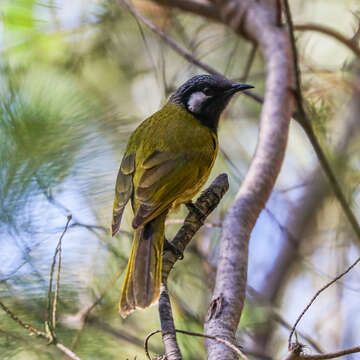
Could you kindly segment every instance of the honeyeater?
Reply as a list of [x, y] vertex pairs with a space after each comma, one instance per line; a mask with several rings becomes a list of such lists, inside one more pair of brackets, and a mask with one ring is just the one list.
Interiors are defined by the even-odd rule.
[[112, 221], [112, 236], [118, 232], [125, 206], [130, 199], [134, 215], [132, 222], [134, 230], [133, 242], [123, 285], [120, 303], [120, 313], [124, 317], [137, 308], [146, 308], [158, 300], [160, 292], [162, 257], [165, 239], [165, 219], [170, 210], [180, 204], [190, 201], [205, 183], [213, 166], [218, 150], [217, 128], [220, 115], [233, 95], [237, 92], [254, 87], [250, 85], [234, 83], [223, 77], [212, 75], [198, 75], [188, 80], [171, 96], [166, 104], [158, 111], [141, 123], [131, 135], [117, 176]]

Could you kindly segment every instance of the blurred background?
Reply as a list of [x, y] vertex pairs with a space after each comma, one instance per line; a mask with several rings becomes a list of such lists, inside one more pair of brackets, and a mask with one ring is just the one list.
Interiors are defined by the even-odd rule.
[[[73, 217], [63, 240], [58, 310], [57, 337], [83, 359], [145, 359], [143, 343], [147, 334], [160, 327], [156, 307], [134, 313], [124, 320], [119, 316], [117, 307], [123, 274], [131, 244], [131, 209], [127, 210], [120, 234], [115, 239], [109, 236], [114, 185], [121, 158], [129, 135], [141, 121], [161, 107], [171, 92], [190, 77], [201, 72], [178, 55], [113, 0], [0, 0], [0, 300], [22, 319], [43, 330], [46, 317], [50, 268], [58, 241], [70, 213]], [[286, 353], [288, 329], [316, 291], [344, 269], [359, 256], [359, 240], [355, 236], [325, 179], [310, 144], [300, 126], [292, 121], [286, 159], [272, 195], [256, 224], [251, 238], [247, 303], [238, 330], [238, 341], [251, 358], [264, 359], [279, 358]], [[296, 31], [306, 105], [318, 137], [356, 215], [360, 221], [360, 144], [359, 140], [360, 76], [356, 55], [348, 47], [329, 36], [313, 31]], [[176, 264], [169, 281], [176, 326], [180, 329], [202, 332], [215, 274], [222, 219], [239, 187], [251, 160], [256, 145], [261, 105], [243, 95], [235, 98], [223, 116], [219, 130], [220, 152], [209, 182], [222, 172], [229, 174], [230, 190], [186, 251], [184, 260]], [[230, 78], [243, 80], [254, 85], [256, 94], [263, 95], [265, 82], [264, 60], [257, 51], [248, 76], [245, 71], [253, 46], [225, 27], [202, 18], [159, 6], [150, 1], [135, 0], [134, 5], [182, 46]], [[308, 345], [308, 351], [323, 349], [330, 351], [359, 344], [360, 313], [359, 308], [360, 268], [355, 269], [325, 292], [315, 303], [299, 325], [299, 340]], [[291, 4], [295, 24], [320, 24], [338, 31], [359, 48], [360, 3], [356, 0], [293, 0]], [[0, 309], [0, 359], [61, 359], [65, 356], [41, 339], [31, 336]], [[179, 334], [178, 339], [185, 359], [194, 360], [206, 358], [202, 339]], [[167, 226], [168, 238], [174, 235], [186, 213], [183, 209], [171, 216]], [[161, 336], [157, 335], [150, 340], [153, 354], [162, 353]]]

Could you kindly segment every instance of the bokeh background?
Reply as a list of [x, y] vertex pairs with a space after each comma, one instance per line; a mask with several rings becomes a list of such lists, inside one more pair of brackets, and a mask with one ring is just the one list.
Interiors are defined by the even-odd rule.
[[[25, 321], [43, 330], [48, 298], [49, 274], [56, 246], [70, 213], [73, 218], [63, 239], [57, 330], [58, 339], [84, 359], [145, 359], [143, 344], [146, 335], [160, 327], [156, 307], [134, 313], [125, 320], [119, 316], [117, 307], [123, 274], [131, 244], [131, 209], [127, 210], [120, 235], [112, 239], [109, 234], [114, 184], [118, 168], [129, 135], [141, 121], [161, 107], [171, 92], [190, 77], [202, 72], [175, 53], [114, 0], [0, 0], [0, 300]], [[250, 358], [278, 358], [286, 353], [287, 323], [292, 324], [316, 290], [345, 268], [359, 256], [359, 243], [328, 186], [310, 144], [300, 126], [292, 121], [287, 154], [272, 196], [257, 222], [251, 238], [247, 303], [238, 331], [238, 338]], [[356, 216], [360, 220], [360, 150], [359, 135], [360, 81], [356, 56], [350, 49], [329, 36], [309, 31], [296, 33], [306, 105], [320, 141]], [[177, 328], [201, 333], [213, 284], [223, 216], [234, 198], [248, 167], [256, 145], [261, 106], [242, 94], [234, 99], [222, 118], [219, 130], [220, 152], [209, 182], [222, 172], [229, 173], [230, 190], [214, 213], [186, 251], [184, 260], [177, 263], [169, 282]], [[198, 17], [158, 6], [153, 2], [136, 0], [134, 4], [159, 27], [195, 56], [229, 77], [242, 80], [253, 45], [223, 26]], [[359, 316], [360, 269], [356, 268], [319, 298], [298, 327], [308, 338], [299, 337], [310, 349], [320, 347], [329, 351], [359, 344]], [[315, 23], [330, 27], [359, 44], [360, 3], [356, 0], [291, 0], [294, 24]], [[0, 310], [0, 359], [62, 359], [64, 355], [27, 332]], [[178, 340], [185, 359], [205, 359], [202, 339], [179, 335]], [[257, 51], [246, 82], [254, 84], [256, 94], [263, 95], [265, 83], [264, 61]], [[174, 235], [186, 213], [183, 208], [168, 221], [167, 230], [169, 239]], [[163, 353], [160, 335], [151, 339], [152, 353]]]

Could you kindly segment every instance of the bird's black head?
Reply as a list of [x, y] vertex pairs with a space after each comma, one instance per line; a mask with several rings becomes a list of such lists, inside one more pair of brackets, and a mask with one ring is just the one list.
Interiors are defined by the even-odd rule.
[[191, 113], [205, 125], [216, 131], [220, 115], [225, 108], [232, 96], [237, 92], [252, 88], [253, 86], [245, 84], [234, 83], [224, 77], [215, 75], [198, 75], [191, 78], [178, 89], [170, 98], [170, 102], [181, 106]]

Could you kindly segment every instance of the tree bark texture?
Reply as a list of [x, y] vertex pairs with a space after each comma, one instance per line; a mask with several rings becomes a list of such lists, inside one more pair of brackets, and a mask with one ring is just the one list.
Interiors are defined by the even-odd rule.
[[[236, 331], [244, 304], [247, 278], [248, 243], [251, 231], [272, 190], [284, 157], [287, 142], [288, 130], [293, 104], [293, 69], [289, 38], [287, 30], [276, 25], [276, 10], [271, 2], [242, 0], [244, 1], [216, 1], [222, 20], [237, 32], [256, 42], [265, 59], [267, 71], [265, 100], [261, 115], [260, 130], [257, 148], [248, 172], [233, 204], [228, 211], [224, 219], [222, 236], [220, 246], [215, 287], [207, 318], [205, 324], [205, 333], [214, 336], [218, 336], [234, 343]], [[221, 344], [210, 340], [206, 340], [207, 355], [209, 360], [222, 359], [237, 359], [237, 355], [230, 349]]]

